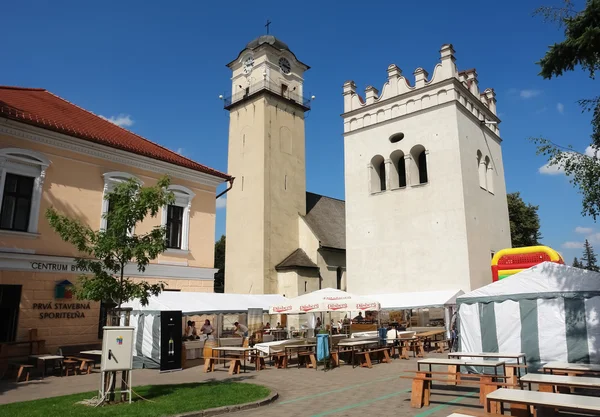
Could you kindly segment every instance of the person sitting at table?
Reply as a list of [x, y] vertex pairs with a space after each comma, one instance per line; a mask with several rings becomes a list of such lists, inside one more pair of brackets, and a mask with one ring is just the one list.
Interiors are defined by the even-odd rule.
[[362, 312], [359, 312], [359, 313], [356, 317], [355, 316], [353, 320], [358, 323], [362, 323], [364, 321], [364, 317], [362, 316]]
[[184, 338], [188, 340], [193, 340], [197, 338], [197, 334], [195, 326], [193, 321], [187, 321], [187, 326], [185, 330]]
[[240, 337], [248, 337], [248, 329], [245, 325], [238, 323], [240, 322], [236, 322], [234, 323], [235, 329], [234, 334], [239, 336]]
[[214, 329], [210, 322], [210, 320], [206, 319], [201, 329], [201, 334], [207, 337], [208, 338], [213, 333]]
[[315, 328], [315, 330], [319, 331], [322, 327], [321, 317], [317, 317]]
[[270, 330], [271, 328], [270, 324], [271, 323], [267, 322], [264, 328], [264, 330]]
[[283, 329], [284, 327], [282, 326], [280, 322], [277, 322], [276, 328], [279, 329]]

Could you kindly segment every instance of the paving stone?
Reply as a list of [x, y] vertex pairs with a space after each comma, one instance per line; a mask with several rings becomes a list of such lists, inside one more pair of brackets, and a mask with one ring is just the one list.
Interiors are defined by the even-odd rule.
[[[420, 409], [410, 408], [410, 380], [398, 378], [403, 371], [416, 369], [416, 358], [409, 360], [394, 360], [391, 364], [375, 363], [372, 369], [363, 368], [346, 365], [328, 371], [291, 367], [287, 369], [276, 369], [270, 366], [265, 370], [257, 372], [248, 368], [248, 372], [233, 376], [228, 375], [228, 368], [216, 367], [214, 373], [204, 373], [201, 366], [190, 368], [180, 372], [160, 373], [155, 370], [136, 370], [133, 374], [134, 386], [153, 384], [172, 384], [209, 381], [223, 381], [230, 380], [265, 385], [279, 394], [279, 398], [273, 403], [256, 408], [226, 413], [230, 416], [258, 417], [305, 416], [313, 417], [336, 416], [364, 416], [371, 415], [446, 417], [454, 410], [468, 406], [478, 406], [478, 394], [469, 388], [434, 385], [431, 406]], [[100, 385], [100, 375], [96, 373], [90, 375], [80, 375], [65, 377], [49, 377], [44, 380], [16, 384], [5, 381], [0, 382], [0, 404], [36, 399], [89, 391], [97, 391]], [[430, 357], [446, 357], [446, 355], [430, 354]]]

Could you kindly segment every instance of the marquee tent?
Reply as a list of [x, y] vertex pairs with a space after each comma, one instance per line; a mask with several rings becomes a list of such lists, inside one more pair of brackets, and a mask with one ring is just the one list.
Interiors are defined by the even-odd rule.
[[460, 350], [467, 352], [524, 352], [529, 365], [535, 367], [551, 361], [597, 363], [600, 359], [600, 273], [593, 272], [549, 262], [544, 262], [507, 278], [458, 297], [459, 335]]
[[331, 288], [326, 288], [306, 294], [279, 302], [272, 304], [269, 310], [269, 314], [295, 314], [321, 312], [332, 312], [339, 311], [343, 312], [358, 311], [380, 311], [380, 303], [369, 297], [357, 296], [344, 291]]
[[136, 328], [134, 332], [134, 367], [141, 367], [156, 368], [160, 362], [161, 324], [160, 314], [164, 311], [182, 311], [184, 316], [207, 314], [226, 314], [245, 313], [250, 309], [262, 309], [265, 313], [269, 310], [269, 306], [275, 303], [282, 304], [286, 302], [286, 298], [280, 295], [228, 294], [215, 293], [181, 292], [164, 292], [150, 298], [148, 305], [142, 306], [140, 300], [134, 300], [124, 304], [123, 307], [131, 307], [130, 325]]
[[464, 291], [455, 289], [452, 290], [416, 292], [394, 293], [381, 294], [369, 296], [379, 302], [382, 310], [396, 310], [411, 309], [443, 307], [447, 307], [456, 305], [456, 298], [464, 293]]

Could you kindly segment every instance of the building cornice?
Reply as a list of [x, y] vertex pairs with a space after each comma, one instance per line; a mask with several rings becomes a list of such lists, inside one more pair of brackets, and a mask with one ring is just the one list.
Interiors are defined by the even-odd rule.
[[[74, 258], [57, 256], [32, 254], [26, 253], [0, 252], [0, 270], [19, 271], [38, 273], [49, 273], [72, 274], [80, 275], [85, 272], [76, 268], [76, 262]], [[214, 274], [219, 270], [212, 268], [205, 268], [153, 263], [147, 265], [144, 272], [139, 271], [136, 263], [130, 263], [125, 268], [125, 276], [135, 278], [178, 279], [209, 281], [214, 280]]]
[[[488, 119], [498, 122], [501, 120], [488, 108], [470, 91], [456, 78], [450, 78], [439, 82], [432, 84], [398, 95], [389, 98], [382, 101], [378, 101], [372, 104], [341, 114], [342, 118], [346, 119], [359, 114], [369, 111], [374, 111], [384, 106], [416, 96], [422, 95], [432, 90], [451, 85], [462, 95], [468, 96], [473, 103], [476, 104], [479, 110], [485, 113]], [[432, 106], [434, 109], [436, 106]]]
[[105, 160], [126, 166], [132, 166], [139, 169], [160, 174], [166, 174], [172, 177], [212, 187], [216, 187], [227, 180], [225, 179], [190, 169], [129, 152], [94, 143], [62, 134], [0, 117], [0, 134], [4, 134], [36, 143], [50, 146]]

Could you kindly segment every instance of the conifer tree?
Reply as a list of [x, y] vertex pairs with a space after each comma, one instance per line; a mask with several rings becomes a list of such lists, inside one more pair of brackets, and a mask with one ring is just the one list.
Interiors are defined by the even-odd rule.
[[576, 256], [573, 261], [573, 262], [572, 266], [578, 268], [583, 268], [583, 263], [582, 265], [581, 260], [580, 262]]
[[586, 238], [584, 245], [584, 249], [582, 259], [583, 268], [591, 271], [600, 272], [600, 269], [597, 264], [597, 258], [595, 254], [592, 246]]

